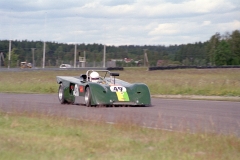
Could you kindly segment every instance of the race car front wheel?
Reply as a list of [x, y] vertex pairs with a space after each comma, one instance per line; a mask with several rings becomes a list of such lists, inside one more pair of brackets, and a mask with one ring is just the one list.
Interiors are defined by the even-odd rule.
[[59, 86], [58, 95], [58, 97], [61, 104], [65, 104], [66, 102], [66, 100], [64, 98], [64, 88], [62, 84]]
[[87, 107], [91, 107], [91, 94], [90, 89], [91, 88], [87, 87], [85, 93], [85, 102]]

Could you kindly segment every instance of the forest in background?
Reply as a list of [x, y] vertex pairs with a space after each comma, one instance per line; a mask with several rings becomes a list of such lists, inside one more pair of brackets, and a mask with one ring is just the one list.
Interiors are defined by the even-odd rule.
[[[223, 34], [217, 33], [211, 36], [209, 40], [205, 42], [198, 42], [186, 44], [165, 46], [163, 45], [146, 45], [142, 46], [136, 45], [106, 46], [106, 61], [119, 60], [126, 58], [132, 60], [127, 63], [123, 61], [117, 61], [117, 66], [123, 67], [130, 66], [140, 66], [144, 65], [144, 52], [146, 51], [148, 58], [148, 66], [172, 66], [176, 65], [187, 66], [212, 66], [235, 65], [240, 65], [240, 30], [236, 30], [231, 33], [227, 32]], [[19, 67], [21, 61], [26, 61], [32, 63], [34, 57], [34, 63], [36, 67], [42, 67], [43, 51], [43, 41], [15, 40], [11, 40], [11, 67]], [[68, 63], [72, 65], [74, 60], [75, 44], [71, 44], [54, 42], [46, 42], [45, 66], [47, 67], [58, 66], [63, 63]], [[103, 62], [103, 54], [104, 44], [86, 44], [82, 43], [77, 45], [77, 55], [83, 57], [85, 52], [87, 63]], [[0, 40], [0, 59], [2, 67], [7, 67], [8, 65], [9, 40]]]

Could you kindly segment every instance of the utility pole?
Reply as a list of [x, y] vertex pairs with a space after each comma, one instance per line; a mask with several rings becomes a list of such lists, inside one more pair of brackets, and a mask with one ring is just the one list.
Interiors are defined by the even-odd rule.
[[77, 44], [75, 44], [74, 57], [74, 68], [76, 68], [76, 60], [77, 48]]
[[34, 54], [34, 50], [37, 48], [31, 48], [32, 50], [32, 66], [34, 69], [35, 65], [35, 61]]
[[147, 52], [146, 54], [147, 49], [143, 49], [144, 51], [144, 66], [147, 66], [148, 68], [148, 59]]
[[107, 67], [106, 66], [106, 45], [104, 43], [104, 47], [103, 58], [103, 68]]
[[42, 68], [45, 68], [45, 59], [46, 45], [46, 16], [47, 12], [45, 12], [45, 16], [44, 29], [44, 36], [43, 49], [43, 63], [42, 61], [43, 65], [42, 63]]
[[84, 49], [84, 60], [83, 64], [84, 62], [83, 67], [85, 67], [86, 61], [86, 53]]
[[43, 45], [43, 61], [42, 68], [45, 68], [45, 54], [46, 42], [44, 40]]
[[4, 58], [3, 53], [2, 51], [0, 54], [0, 69], [2, 66], [2, 60], [4, 63]]
[[8, 64], [8, 70], [10, 68], [11, 62], [11, 40], [9, 40], [9, 51]]
[[2, 65], [1, 63], [2, 59], [2, 55], [3, 53], [1, 51], [0, 56], [0, 69]]

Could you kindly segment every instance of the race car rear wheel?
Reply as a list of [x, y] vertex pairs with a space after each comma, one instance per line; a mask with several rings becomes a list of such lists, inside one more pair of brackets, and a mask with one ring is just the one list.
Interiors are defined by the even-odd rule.
[[87, 87], [85, 93], [85, 102], [87, 107], [91, 107], [91, 94], [90, 89], [91, 88]]
[[61, 104], [65, 104], [66, 102], [66, 100], [64, 98], [64, 89], [62, 83], [59, 87], [58, 93], [58, 97]]

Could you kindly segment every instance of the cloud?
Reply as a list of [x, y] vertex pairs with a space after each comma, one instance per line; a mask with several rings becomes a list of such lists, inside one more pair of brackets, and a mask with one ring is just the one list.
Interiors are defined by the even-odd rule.
[[235, 20], [235, 21], [227, 23], [223, 23], [217, 24], [217, 28], [220, 30], [217, 32], [225, 32], [232, 31], [238, 29], [240, 30], [240, 21], [239, 20]]
[[211, 23], [211, 21], [203, 21], [202, 26], [209, 26]]
[[164, 24], [160, 24], [155, 28], [151, 31], [150, 30], [149, 35], [171, 35], [175, 34], [179, 32], [177, 24], [166, 23]]
[[15, 39], [26, 39], [33, 40], [46, 39], [50, 41], [92, 43], [105, 43], [117, 45], [126, 44], [168, 44], [195, 43], [195, 41], [207, 41], [211, 36], [217, 32], [224, 32], [239, 29], [240, 13], [240, 1], [236, 0], [153, 0], [123, 0], [119, 1], [113, 0], [85, 0], [81, 1], [75, 0], [37, 0], [33, 1], [25, 0], [5, 0], [0, 2], [0, 12], [1, 16], [0, 23], [0, 27], [1, 31], [0, 36], [3, 39], [9, 39], [10, 35]]

